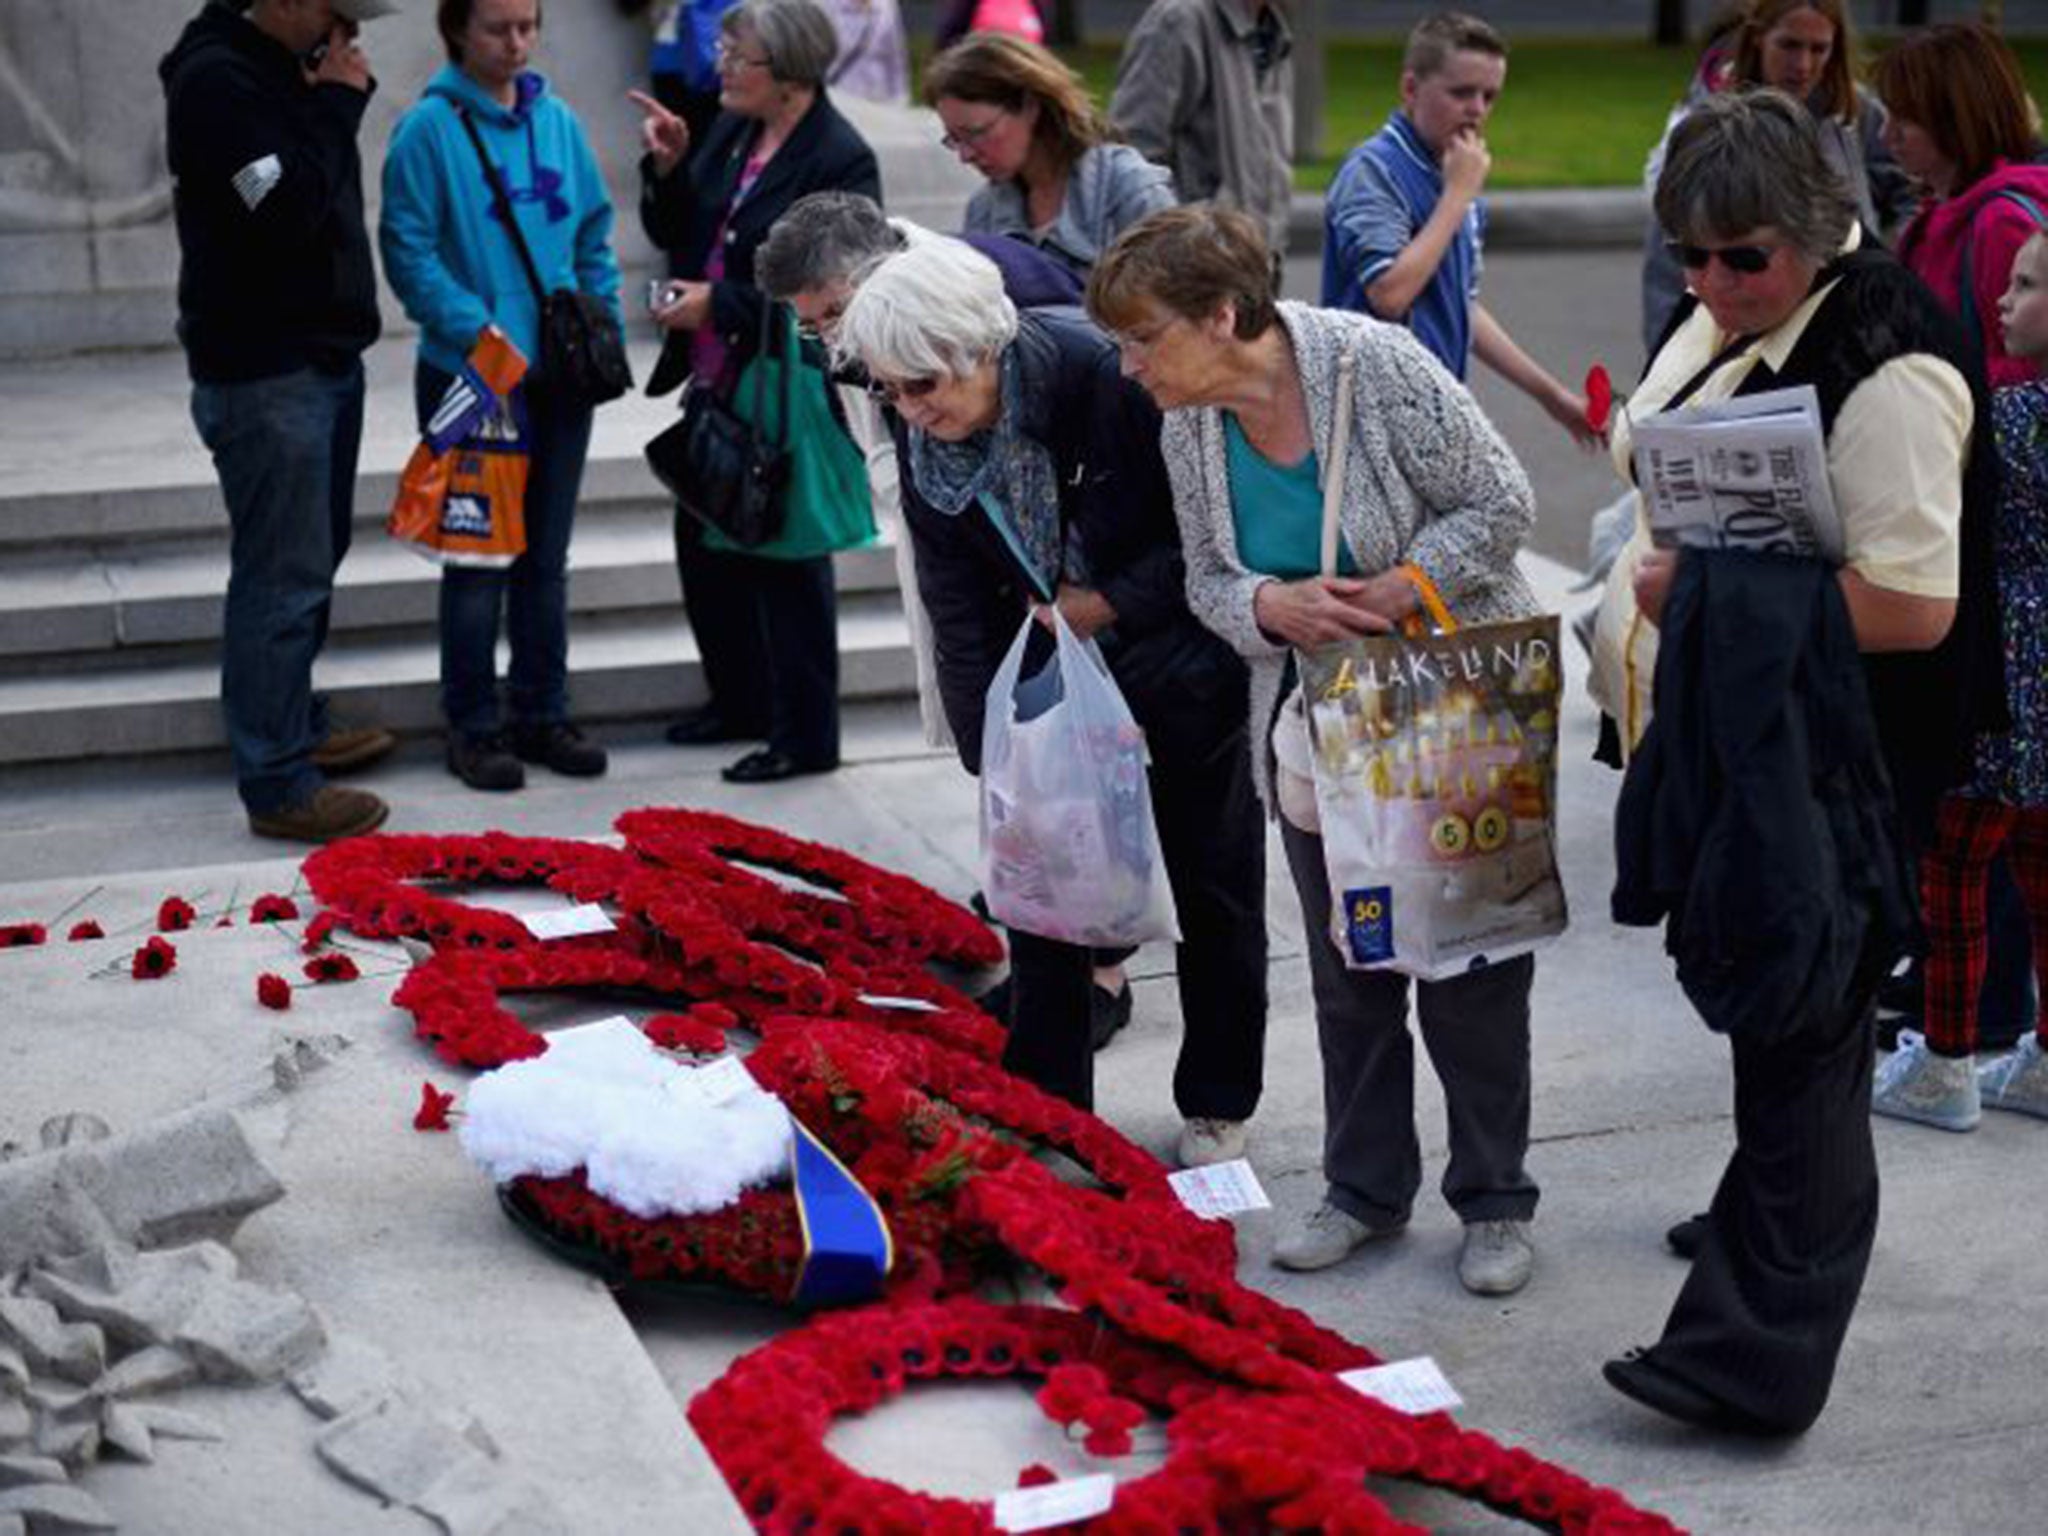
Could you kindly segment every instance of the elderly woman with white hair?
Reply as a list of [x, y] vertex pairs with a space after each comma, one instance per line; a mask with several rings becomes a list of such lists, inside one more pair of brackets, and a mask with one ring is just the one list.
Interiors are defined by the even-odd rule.
[[[744, 0], [723, 17], [718, 56], [721, 113], [695, 147], [683, 119], [642, 93], [631, 93], [644, 111], [641, 220], [651, 241], [667, 252], [677, 281], [668, 285], [654, 317], [668, 336], [647, 392], [659, 396], [683, 380], [728, 396], [757, 342], [766, 296], [755, 282], [754, 255], [777, 219], [799, 198], [822, 189], [881, 195], [873, 150], [829, 101], [824, 86], [839, 45], [831, 20], [812, 0]], [[703, 531], [678, 508], [675, 535], [678, 571], [710, 698], [672, 723], [667, 738], [680, 746], [764, 739], [767, 744], [725, 768], [723, 777], [736, 783], [764, 783], [837, 767], [839, 748], [836, 606], [831, 558], [773, 559], [706, 546]]]
[[[940, 689], [964, 767], [979, 772], [985, 696], [1026, 613], [1054, 605], [1078, 634], [1094, 638], [1147, 740], [1154, 811], [1183, 934], [1177, 961], [1184, 1030], [1174, 1081], [1175, 1102], [1186, 1123], [1177, 1150], [1188, 1166], [1240, 1157], [1261, 1088], [1265, 1018], [1264, 837], [1245, 744], [1247, 675], [1243, 662], [1190, 614], [1170, 487], [1158, 448], [1159, 415], [1144, 391], [1121, 377], [1115, 347], [1077, 312], [1016, 310], [990, 260], [956, 241], [918, 245], [884, 261], [858, 287], [839, 322], [838, 352], [866, 368], [875, 395], [892, 405], [905, 519], [933, 632]], [[1012, 1028], [1004, 1064], [1044, 1088], [1085, 1107], [1093, 1103], [1089, 950], [1013, 930]]]

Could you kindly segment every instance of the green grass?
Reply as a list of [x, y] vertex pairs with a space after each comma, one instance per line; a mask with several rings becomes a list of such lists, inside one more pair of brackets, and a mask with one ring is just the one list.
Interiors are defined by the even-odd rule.
[[[1612, 39], [1532, 39], [1513, 42], [1507, 85], [1487, 133], [1494, 157], [1490, 186], [1501, 188], [1633, 185], [1693, 67], [1695, 52]], [[1299, 163], [1298, 187], [1320, 192], [1349, 148], [1380, 127], [1396, 103], [1401, 45], [1395, 40], [1339, 39], [1329, 44], [1324, 154]], [[1095, 40], [1061, 54], [1081, 72], [1099, 101], [1107, 102], [1120, 46], [1116, 40]], [[2029, 81], [2048, 79], [2048, 39], [2011, 39]]]

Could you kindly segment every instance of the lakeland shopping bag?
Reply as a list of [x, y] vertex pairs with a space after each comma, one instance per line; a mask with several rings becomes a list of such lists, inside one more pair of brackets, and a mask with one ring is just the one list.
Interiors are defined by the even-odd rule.
[[403, 470], [386, 532], [440, 563], [492, 567], [508, 566], [527, 548], [523, 510], [529, 467], [528, 438], [523, 399], [516, 389], [528, 370], [525, 358], [496, 327], [488, 329], [448, 388]]
[[1348, 966], [1439, 979], [1530, 951], [1565, 930], [1568, 910], [1556, 860], [1556, 737], [1561, 684], [1556, 615], [1454, 628], [1449, 634], [1364, 636], [1297, 655], [1309, 724], [1315, 794], [1332, 897], [1331, 934]]
[[1028, 616], [991, 684], [986, 703], [980, 783], [981, 882], [992, 917], [1017, 930], [1079, 945], [1113, 947], [1180, 936], [1150, 801], [1144, 739], [1093, 641], [1081, 642], [1054, 609], [1054, 654], [1037, 676], [1021, 679], [1026, 651], [1039, 620]]
[[[1527, 952], [1564, 931], [1568, 916], [1556, 858], [1556, 742], [1561, 683], [1556, 616], [1460, 627], [1425, 573], [1406, 564], [1398, 569], [1410, 580], [1439, 631], [1364, 636], [1295, 654], [1308, 727], [1315, 806], [1331, 892], [1331, 937], [1350, 969], [1386, 969], [1437, 980]], [[1334, 433], [1326, 451], [1320, 563], [1324, 575], [1336, 574], [1355, 362], [1348, 352], [1340, 358]]]

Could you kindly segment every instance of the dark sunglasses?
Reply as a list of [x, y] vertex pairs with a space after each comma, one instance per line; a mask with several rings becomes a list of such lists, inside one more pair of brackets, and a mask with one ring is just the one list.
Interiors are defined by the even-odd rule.
[[940, 380], [935, 377], [908, 379], [900, 382], [869, 379], [866, 386], [871, 397], [888, 404], [896, 404], [901, 398], [920, 399], [927, 397], [938, 387]]
[[1747, 246], [1706, 247], [1668, 240], [1665, 247], [1683, 267], [1691, 271], [1701, 271], [1716, 257], [1731, 272], [1747, 276], [1759, 275], [1768, 268], [1776, 247], [1766, 246]]

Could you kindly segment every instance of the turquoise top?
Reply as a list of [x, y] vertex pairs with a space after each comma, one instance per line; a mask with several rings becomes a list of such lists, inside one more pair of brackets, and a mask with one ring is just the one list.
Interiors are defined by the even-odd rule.
[[[1320, 572], [1322, 500], [1317, 457], [1313, 449], [1294, 465], [1276, 465], [1260, 453], [1245, 437], [1232, 412], [1223, 412], [1226, 445], [1226, 465], [1239, 558], [1248, 570], [1291, 580], [1311, 576]], [[1337, 565], [1341, 574], [1356, 575], [1358, 567], [1340, 536]]]

